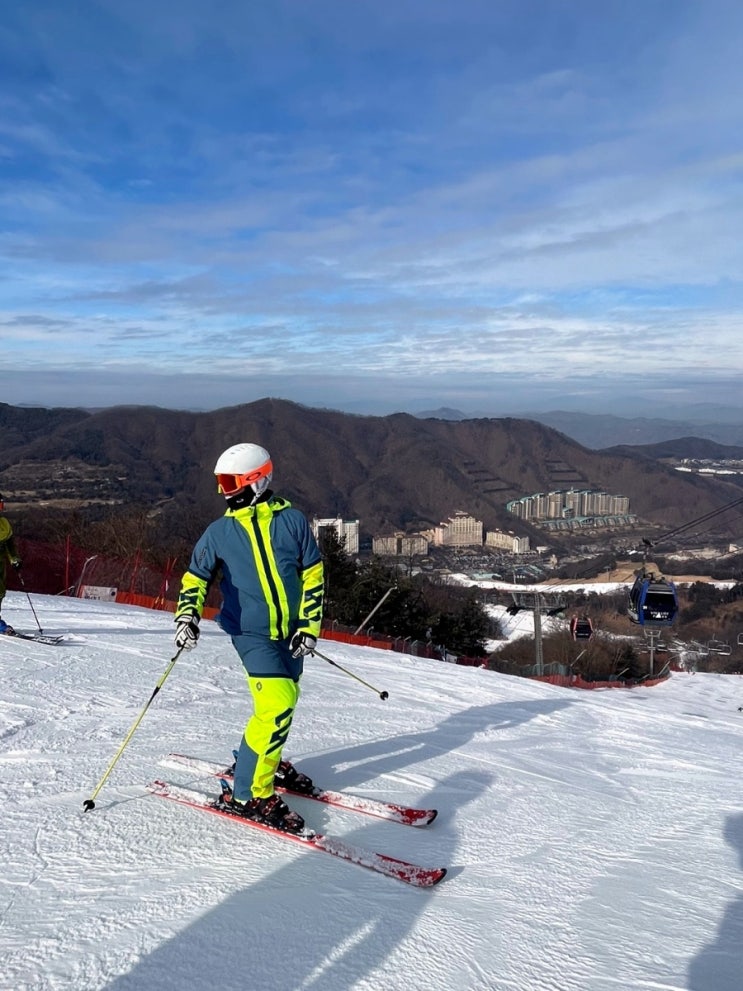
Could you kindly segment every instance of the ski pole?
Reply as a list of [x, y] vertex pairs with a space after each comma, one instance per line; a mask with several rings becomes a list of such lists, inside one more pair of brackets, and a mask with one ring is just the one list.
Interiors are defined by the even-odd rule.
[[102, 777], [89, 798], [83, 802], [84, 811], [92, 811], [95, 807], [95, 798], [100, 791], [143, 718], [146, 712], [163, 685], [184, 648], [182, 646], [171, 659], [165, 671], [155, 687], [149, 699], [135, 721]]
[[18, 577], [23, 588], [27, 596], [31, 610], [33, 614], [39, 630], [39, 633], [43, 633], [43, 630], [40, 624], [35, 610], [29, 593], [26, 589], [24, 581], [22, 575], [18, 571]]
[[312, 653], [345, 673], [373, 691], [383, 700], [389, 699], [389, 693], [386, 691], [380, 691], [362, 679], [357, 675], [343, 667], [333, 660], [315, 649]]

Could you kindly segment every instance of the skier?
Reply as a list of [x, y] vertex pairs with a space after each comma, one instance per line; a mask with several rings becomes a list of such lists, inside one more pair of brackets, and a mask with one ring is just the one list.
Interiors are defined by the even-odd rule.
[[177, 648], [192, 649], [199, 639], [199, 623], [208, 591], [219, 572], [222, 603], [217, 622], [228, 633], [245, 669], [253, 703], [253, 713], [244, 730], [237, 756], [231, 803], [234, 812], [283, 830], [298, 833], [305, 823], [274, 791], [275, 781], [296, 792], [312, 791], [312, 781], [281, 759], [298, 698], [304, 657], [313, 651], [320, 633], [324, 586], [323, 561], [305, 515], [269, 490], [273, 469], [269, 452], [254, 443], [241, 443], [224, 450], [214, 468], [218, 491], [226, 498], [226, 514], [210, 524], [195, 545], [187, 571], [183, 575], [175, 616]]
[[[0, 516], [0, 611], [6, 590], [6, 566], [8, 562], [17, 572], [21, 567], [21, 561], [18, 555], [12, 528], [10, 523], [4, 515]], [[14, 630], [0, 617], [0, 634], [13, 634]], [[0, 515], [4, 511], [4, 499], [0, 494]]]

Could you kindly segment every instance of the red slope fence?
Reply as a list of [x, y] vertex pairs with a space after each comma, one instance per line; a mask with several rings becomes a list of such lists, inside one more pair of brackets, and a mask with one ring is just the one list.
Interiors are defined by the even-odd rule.
[[[20, 577], [10, 568], [8, 575], [8, 587], [47, 594], [107, 599], [112, 601], [166, 611], [174, 612], [184, 566], [173, 557], [163, 570], [154, 569], [145, 564], [140, 551], [125, 559], [95, 554], [75, 546], [68, 540], [61, 544], [40, 542], [20, 539], [18, 543], [23, 564], [22, 573], [24, 586], [20, 586]], [[441, 652], [431, 644], [402, 637], [355, 635], [350, 627], [344, 627], [335, 622], [329, 622], [323, 626], [323, 638], [442, 660]], [[220, 601], [219, 590], [215, 587], [210, 591], [204, 612], [204, 617], [213, 618], [218, 613]], [[447, 654], [447, 660], [469, 666], [486, 666], [482, 658], [469, 658]]]
[[[185, 569], [175, 558], [169, 559], [164, 569], [155, 569], [144, 563], [141, 551], [136, 551], [131, 557], [119, 558], [95, 554], [73, 545], [68, 539], [61, 543], [48, 543], [19, 539], [18, 548], [23, 565], [21, 574], [7, 568], [8, 589], [45, 594], [100, 599], [165, 611], [174, 612], [182, 575]], [[363, 634], [357, 634], [333, 621], [323, 624], [323, 639], [403, 653], [415, 656], [448, 661], [459, 665], [488, 668], [487, 660], [480, 658], [456, 655], [423, 641], [383, 635], [375, 632], [373, 637]], [[587, 681], [577, 676], [554, 674], [530, 678], [566, 687], [590, 689], [632, 687], [630, 683], [619, 681]], [[213, 619], [219, 611], [219, 589], [214, 588], [209, 592], [203, 616]], [[666, 680], [666, 676], [659, 679], [645, 679], [642, 685], [654, 685]]]

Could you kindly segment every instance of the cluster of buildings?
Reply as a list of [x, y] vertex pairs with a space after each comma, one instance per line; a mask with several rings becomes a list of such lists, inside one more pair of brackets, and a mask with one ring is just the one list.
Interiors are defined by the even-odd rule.
[[[626, 526], [637, 522], [637, 517], [630, 513], [629, 497], [594, 489], [564, 489], [537, 493], [509, 501], [506, 505], [507, 510], [518, 518], [547, 530], [566, 530]], [[402, 532], [372, 537], [372, 550], [375, 555], [407, 558], [427, 555], [430, 547], [454, 548], [477, 547], [508, 554], [527, 554], [530, 550], [529, 537], [516, 535], [512, 531], [496, 530], [486, 531], [483, 522], [462, 511], [457, 511], [454, 515], [433, 528], [410, 534]], [[348, 554], [359, 554], [359, 520], [346, 521], [340, 518], [314, 518], [311, 527], [317, 539], [324, 528], [333, 528]]]
[[[483, 521], [478, 520], [466, 513], [459, 511], [435, 528], [411, 534], [396, 531], [393, 535], [374, 536], [372, 542], [372, 553], [381, 556], [413, 557], [427, 555], [430, 547], [483, 547], [511, 554], [524, 554], [530, 551], [529, 538], [505, 531], [485, 531]], [[311, 520], [313, 532], [317, 538], [323, 528], [332, 528], [344, 545], [347, 554], [357, 554], [359, 549], [359, 520], [345, 521], [341, 519], [315, 519]]]
[[506, 509], [518, 518], [540, 526], [545, 529], [579, 529], [587, 526], [596, 527], [622, 526], [636, 522], [637, 517], [631, 513], [628, 496], [610, 494], [604, 491], [592, 489], [567, 489], [529, 495], [507, 502]]
[[679, 463], [674, 465], [676, 471], [708, 475], [728, 475], [743, 474], [743, 459], [706, 459], [682, 458]]

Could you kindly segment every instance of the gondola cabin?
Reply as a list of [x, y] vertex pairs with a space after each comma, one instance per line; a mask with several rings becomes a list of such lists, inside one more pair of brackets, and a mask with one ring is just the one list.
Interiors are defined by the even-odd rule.
[[574, 640], [590, 640], [593, 634], [593, 628], [591, 620], [587, 617], [571, 616], [570, 627], [571, 634]]
[[630, 591], [628, 610], [629, 617], [633, 622], [645, 627], [671, 626], [678, 612], [678, 600], [675, 585], [662, 577], [657, 578], [652, 574], [639, 574]]

